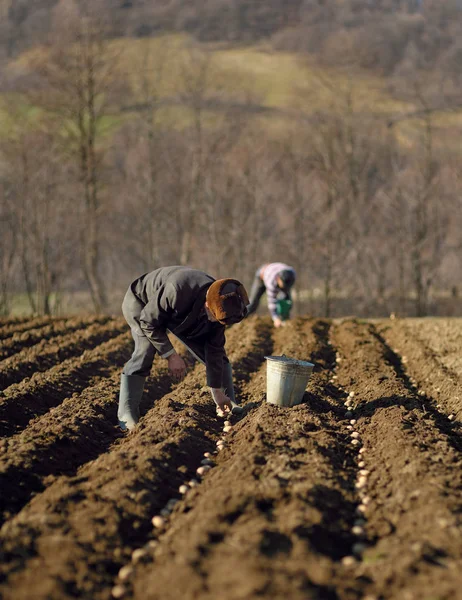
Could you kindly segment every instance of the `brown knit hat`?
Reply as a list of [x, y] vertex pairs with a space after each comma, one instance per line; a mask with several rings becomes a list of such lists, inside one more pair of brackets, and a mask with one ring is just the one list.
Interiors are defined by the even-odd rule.
[[227, 278], [215, 281], [209, 288], [207, 292], [206, 299], [207, 305], [210, 311], [219, 322], [227, 325], [239, 322], [247, 315], [247, 306], [249, 303], [248, 295], [242, 283], [237, 280]]

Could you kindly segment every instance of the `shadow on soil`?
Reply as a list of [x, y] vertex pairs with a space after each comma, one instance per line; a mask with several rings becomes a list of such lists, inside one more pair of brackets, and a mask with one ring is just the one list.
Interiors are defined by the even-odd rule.
[[394, 370], [398, 378], [403, 384], [411, 396], [411, 398], [396, 397], [392, 398], [382, 398], [372, 403], [365, 405], [366, 410], [371, 411], [370, 405], [375, 404], [370, 415], [378, 408], [382, 408], [386, 406], [398, 405], [402, 404], [409, 410], [416, 408], [429, 415], [440, 432], [447, 437], [448, 442], [457, 452], [462, 452], [462, 438], [459, 431], [457, 431], [458, 423], [448, 422], [447, 416], [439, 412], [435, 405], [434, 399], [426, 395], [417, 396], [415, 389], [399, 355], [395, 353], [379, 332], [374, 325], [370, 325], [369, 330], [371, 334], [379, 343], [382, 347], [384, 360], [390, 364]]
[[317, 485], [312, 488], [307, 498], [308, 502], [318, 509], [322, 515], [322, 521], [309, 527], [299, 526], [293, 531], [297, 536], [306, 540], [315, 551], [325, 555], [336, 561], [338, 561], [350, 552], [355, 539], [349, 532], [349, 517], [354, 511], [355, 505], [347, 501], [341, 493], [325, 486]]

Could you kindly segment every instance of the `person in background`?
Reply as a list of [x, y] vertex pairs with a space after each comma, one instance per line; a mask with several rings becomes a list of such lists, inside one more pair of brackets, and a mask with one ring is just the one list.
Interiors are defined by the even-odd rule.
[[133, 355], [123, 368], [119, 397], [118, 414], [119, 426], [124, 430], [132, 430], [140, 418], [139, 408], [146, 378], [149, 374], [156, 354], [167, 361], [170, 372], [176, 380], [181, 380], [186, 374], [186, 363], [175, 351], [167, 335], [167, 331], [177, 337], [195, 357], [206, 366], [207, 385], [215, 402], [218, 415], [223, 416], [227, 412], [240, 413], [243, 409], [235, 402], [232, 369], [225, 351], [225, 326], [240, 322], [247, 314], [248, 295], [244, 287], [237, 279], [216, 280], [202, 271], [182, 266], [171, 266], [157, 269], [138, 278], [132, 282], [125, 295], [122, 306], [123, 315], [130, 326], [135, 345]]
[[256, 272], [250, 295], [250, 303], [248, 307], [248, 314], [250, 315], [257, 310], [261, 298], [266, 291], [267, 297], [268, 309], [272, 318], [275, 327], [281, 326], [286, 319], [290, 318], [290, 311], [292, 306], [291, 291], [296, 279], [296, 274], [294, 268], [284, 263], [269, 263], [261, 266]]

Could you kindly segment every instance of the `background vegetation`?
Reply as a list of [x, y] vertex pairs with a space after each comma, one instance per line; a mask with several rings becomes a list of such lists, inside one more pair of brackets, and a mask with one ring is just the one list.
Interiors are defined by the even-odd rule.
[[255, 269], [264, 261], [285, 260], [298, 271], [298, 311], [327, 315], [354, 314], [362, 316], [460, 314], [462, 183], [460, 132], [462, 123], [462, 2], [454, 0], [204, 0], [142, 1], [2, 0], [0, 6], [0, 312], [4, 315], [26, 311], [46, 314], [81, 310], [118, 311], [125, 288], [136, 276], [164, 264], [186, 264], [206, 270], [216, 277], [236, 276], [250, 286]]

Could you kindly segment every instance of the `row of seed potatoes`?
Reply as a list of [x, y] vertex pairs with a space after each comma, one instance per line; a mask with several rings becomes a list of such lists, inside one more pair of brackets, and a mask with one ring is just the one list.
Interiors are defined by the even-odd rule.
[[[203, 366], [194, 368], [172, 392], [158, 399], [134, 431], [116, 442], [94, 461], [81, 467], [74, 477], [59, 477], [42, 493], [37, 496], [15, 517], [9, 520], [2, 528], [0, 538], [4, 560], [0, 568], [5, 582], [0, 588], [4, 598], [29, 598], [31, 580], [35, 580], [34, 598], [72, 597], [76, 594], [88, 594], [93, 598], [108, 597], [114, 572], [130, 560], [133, 551], [152, 544], [153, 528], [151, 519], [180, 497], [179, 487], [193, 478], [206, 450], [214, 451], [222, 424], [217, 420], [209, 392], [203, 386], [205, 375]], [[241, 348], [244, 359], [246, 350]]]
[[299, 318], [274, 333], [272, 352], [307, 359], [316, 356], [319, 364], [303, 404], [292, 409], [269, 405], [264, 400], [266, 366], [264, 362], [251, 379], [240, 384], [240, 396], [246, 399], [247, 414], [235, 422], [231, 419], [224, 426], [224, 438], [218, 442], [217, 450], [204, 456], [203, 484], [181, 488], [186, 497], [176, 506], [168, 524], [159, 515], [153, 525], [160, 527], [154, 550], [140, 562], [134, 557], [133, 563], [121, 570], [113, 595], [148, 599], [191, 598], [315, 597], [330, 597], [334, 588], [345, 590], [344, 574], [348, 571], [340, 559], [350, 552], [356, 540], [350, 529], [354, 514], [353, 454], [338, 418], [341, 413], [338, 401], [340, 394], [328, 381], [332, 353], [325, 342], [327, 326], [316, 324], [320, 334], [313, 333], [314, 322]]
[[[117, 426], [117, 407], [121, 368], [130, 355], [129, 335], [124, 334], [117, 340], [117, 353], [112, 347], [110, 355], [106, 357], [108, 368], [106, 376], [79, 392], [74, 393], [44, 414], [33, 419], [25, 429], [17, 434], [3, 440], [0, 446], [0, 485], [5, 493], [0, 496], [0, 518], [2, 522], [15, 514], [36, 494], [52, 483], [55, 477], [74, 474], [80, 466], [104, 453], [122, 434]], [[148, 380], [141, 408], [142, 413], [172, 388], [171, 379], [164, 365], [155, 363], [152, 374]], [[100, 348], [99, 359], [104, 358], [104, 350]]]
[[436, 589], [438, 598], [456, 598], [460, 587], [459, 565], [462, 554], [460, 543], [460, 508], [461, 462], [448, 437], [422, 403], [417, 390], [410, 385], [390, 361], [389, 350], [377, 334], [373, 325], [351, 321], [343, 321], [333, 327], [331, 341], [337, 352], [335, 382], [349, 393], [345, 405], [345, 417], [350, 421], [351, 443], [358, 451], [356, 487], [359, 493], [357, 512], [358, 520], [351, 531], [358, 537], [351, 557], [345, 557], [344, 564], [350, 566], [356, 577], [367, 578], [370, 582], [368, 589], [372, 597], [420, 600]]
[[[136, 574], [136, 566], [140, 563], [149, 564], [159, 549], [159, 543], [158, 538], [168, 530], [175, 515], [173, 512], [176, 507], [181, 509], [182, 500], [200, 485], [205, 476], [216, 464], [216, 456], [228, 446], [226, 434], [232, 431], [233, 422], [238, 419], [231, 414], [224, 414], [217, 410], [218, 424], [223, 423], [221, 433], [216, 442], [216, 447], [204, 451], [202, 458], [195, 471], [194, 477], [184, 480], [159, 513], [154, 515], [151, 521], [153, 529], [153, 538], [133, 550], [129, 562], [121, 567], [111, 592], [113, 598], [122, 598], [133, 594], [133, 580]], [[235, 380], [248, 380], [254, 367], [262, 362], [264, 354], [261, 349], [266, 345], [268, 338], [268, 322], [254, 319], [250, 321], [227, 330], [227, 354], [233, 366]], [[237, 384], [236, 391], [239, 397], [239, 388]]]

